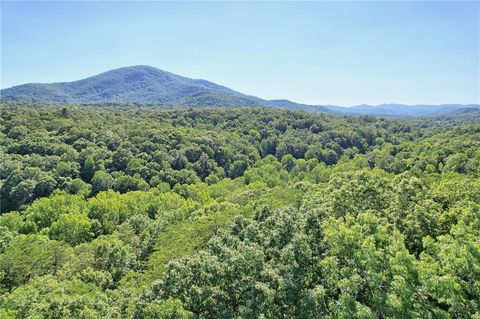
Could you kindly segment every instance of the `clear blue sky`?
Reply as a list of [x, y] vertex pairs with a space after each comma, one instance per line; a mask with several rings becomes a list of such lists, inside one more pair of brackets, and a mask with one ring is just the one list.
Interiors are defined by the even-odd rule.
[[207, 2], [1, 2], [1, 88], [29, 82], [71, 81], [93, 75], [117, 67], [144, 64], [189, 77], [206, 79], [248, 94], [270, 99], [285, 98], [304, 103], [345, 105], [391, 103], [480, 103], [480, 43], [480, 2]]

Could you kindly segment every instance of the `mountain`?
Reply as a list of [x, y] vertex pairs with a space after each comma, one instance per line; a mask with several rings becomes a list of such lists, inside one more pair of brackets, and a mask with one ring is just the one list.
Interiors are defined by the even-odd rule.
[[308, 105], [297, 103], [287, 100], [266, 100], [253, 96], [244, 94], [226, 87], [201, 79], [193, 79], [181, 76], [152, 67], [139, 65], [111, 70], [85, 79], [71, 82], [47, 83], [32, 83], [12, 87], [0, 91], [0, 101], [10, 102], [79, 104], [118, 103], [133, 103], [155, 105], [166, 107], [255, 107], [262, 106], [314, 112], [325, 112], [345, 114], [365, 114], [385, 116], [423, 116], [447, 114], [464, 109], [479, 109], [480, 105], [462, 105], [456, 104], [434, 105], [416, 105], [384, 104], [376, 106], [366, 105], [360, 105], [352, 107]]
[[109, 71], [84, 79], [71, 82], [49, 83], [36, 83], [20, 85], [0, 91], [0, 101], [17, 102], [38, 102], [72, 104], [125, 103], [152, 104], [177, 107], [216, 106], [242, 106], [251, 107], [262, 106], [279, 107], [298, 108], [307, 107], [315, 109], [321, 109], [321, 107], [310, 106], [299, 104], [285, 100], [273, 101], [265, 100], [238, 92], [223, 86], [201, 79], [192, 79], [164, 71], [148, 66], [130, 66]]
[[13, 87], [1, 91], [1, 100], [12, 101], [23, 101], [61, 103], [136, 103], [149, 104], [170, 103], [186, 97], [201, 93], [215, 93], [224, 94], [236, 97], [247, 97], [240, 93], [219, 85], [203, 80], [195, 80], [180, 76], [148, 66], [131, 66], [108, 71], [79, 81], [44, 84], [27, 84]]
[[363, 104], [363, 105], [348, 107], [334, 106], [328, 105], [323, 107], [333, 112], [348, 114], [363, 114], [383, 116], [391, 116], [395, 117], [402, 116], [431, 116], [454, 113], [462, 112], [462, 110], [480, 110], [480, 105], [476, 104], [465, 105], [459, 104], [424, 105], [385, 104], [375, 106]]

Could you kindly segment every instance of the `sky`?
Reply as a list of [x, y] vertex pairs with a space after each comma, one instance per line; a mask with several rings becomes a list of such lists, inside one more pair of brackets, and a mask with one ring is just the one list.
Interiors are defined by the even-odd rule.
[[0, 88], [33, 82], [56, 82], [77, 80], [119, 67], [134, 65], [147, 65], [188, 77], [205, 79], [248, 94], [268, 99], [289, 99], [296, 102], [319, 105], [331, 104], [348, 106], [362, 104], [400, 103], [409, 104], [480, 103], [480, 2], [358, 2], [94, 2], [29, 2], [1, 1], [1, 27]]

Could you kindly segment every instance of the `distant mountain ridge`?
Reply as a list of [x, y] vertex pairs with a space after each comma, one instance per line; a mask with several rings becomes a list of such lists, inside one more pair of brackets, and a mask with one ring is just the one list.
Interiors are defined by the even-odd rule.
[[297, 103], [287, 100], [267, 100], [242, 93], [206, 80], [188, 78], [168, 72], [149, 66], [140, 65], [115, 69], [77, 81], [52, 83], [31, 83], [0, 90], [0, 101], [7, 102], [39, 103], [78, 104], [120, 103], [133, 103], [155, 105], [169, 107], [271, 107], [314, 112], [329, 112], [347, 114], [367, 114], [387, 116], [419, 116], [443, 114], [457, 111], [464, 108], [477, 109], [480, 105], [468, 105], [450, 104], [433, 106], [425, 105], [419, 105], [409, 106], [397, 104], [385, 104], [377, 106], [361, 105], [352, 107], [309, 105]]
[[25, 101], [63, 103], [118, 103], [168, 103], [190, 95], [209, 92], [222, 93], [237, 96], [242, 96], [242, 94], [225, 87], [203, 80], [195, 80], [180, 76], [148, 66], [131, 66], [108, 71], [82, 80], [70, 82], [27, 84], [13, 87], [2, 91], [2, 100], [17, 101]]
[[[140, 65], [115, 69], [81, 80], [70, 82], [25, 84], [6, 89], [0, 91], [0, 100], [12, 102], [35, 102], [75, 104], [122, 103], [128, 103], [151, 104], [178, 107], [194, 107], [198, 106], [209, 107], [215, 106], [248, 107], [265, 106], [276, 107], [277, 103], [241, 93], [220, 85], [201, 79], [192, 79], [147, 66]], [[293, 105], [302, 106], [300, 104], [289, 102]]]
[[430, 105], [415, 105], [393, 104], [382, 104], [377, 106], [365, 105], [366, 104], [350, 107], [328, 106], [323, 106], [327, 109], [334, 112], [348, 114], [364, 114], [388, 116], [423, 116], [438, 115], [461, 111], [462, 110], [480, 110], [480, 105], [476, 104], [463, 105], [461, 104], [452, 104]]

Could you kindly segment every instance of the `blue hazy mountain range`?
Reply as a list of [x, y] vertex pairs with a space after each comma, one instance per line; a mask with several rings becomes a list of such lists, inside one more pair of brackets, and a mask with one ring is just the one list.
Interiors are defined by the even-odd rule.
[[480, 110], [480, 104], [470, 105], [448, 104], [442, 105], [416, 105], [384, 104], [376, 106], [366, 105], [360, 105], [352, 107], [311, 105], [297, 103], [287, 100], [267, 100], [244, 94], [226, 87], [201, 79], [193, 79], [181, 76], [149, 66], [132, 66], [112, 70], [81, 80], [70, 82], [46, 83], [31, 83], [0, 90], [0, 101], [7, 102], [35, 103], [78, 104], [122, 103], [133, 103], [177, 108], [192, 107], [271, 107], [314, 112], [329, 112], [351, 114], [365, 114], [391, 116], [421, 116], [445, 114], [465, 109]]
[[453, 113], [464, 113], [470, 111], [474, 112], [476, 111], [480, 112], [480, 104], [470, 104], [466, 105], [460, 104], [424, 105], [411, 105], [397, 104], [391, 103], [393, 104], [383, 104], [375, 106], [365, 104], [351, 107], [346, 107], [326, 105], [324, 107], [331, 111], [346, 114], [363, 114], [387, 116], [422, 116], [439, 115]]

